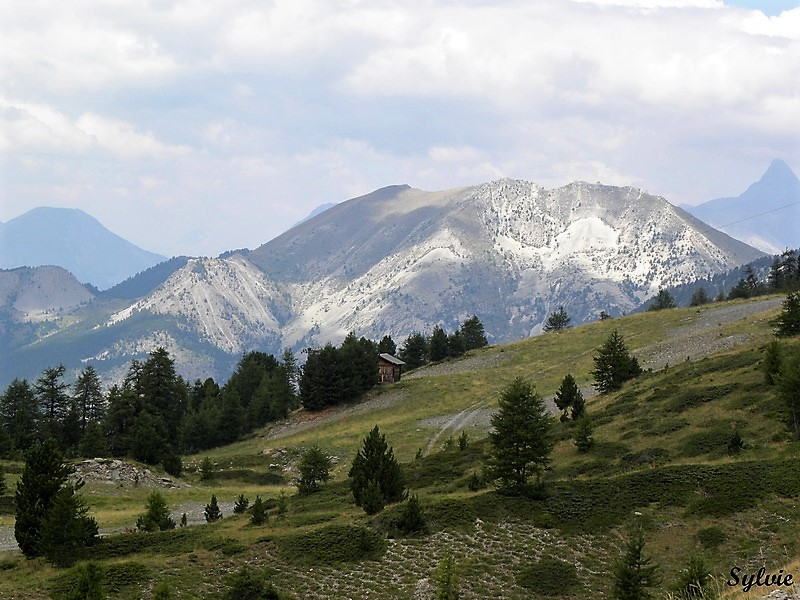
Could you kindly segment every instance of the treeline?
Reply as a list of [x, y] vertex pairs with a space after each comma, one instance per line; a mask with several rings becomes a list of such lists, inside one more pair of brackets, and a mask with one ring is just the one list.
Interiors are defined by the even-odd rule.
[[[338, 348], [329, 343], [321, 349], [309, 349], [306, 364], [300, 369], [292, 352], [286, 349], [280, 358], [256, 350], [243, 355], [230, 379], [222, 386], [210, 378], [189, 383], [176, 373], [174, 361], [164, 348], [155, 349], [145, 361], [132, 360], [123, 381], [104, 392], [97, 371], [90, 365], [84, 368], [71, 386], [65, 382], [65, 366], [47, 368], [34, 383], [16, 378], [0, 397], [0, 456], [20, 457], [37, 442], [52, 439], [67, 457], [130, 457], [150, 465], [162, 463], [166, 471], [177, 476], [183, 468], [179, 456], [235, 442], [244, 435], [287, 416], [289, 411], [300, 406], [312, 411], [354, 400], [379, 382], [378, 356], [382, 353], [397, 354], [396, 343], [387, 335], [378, 343], [350, 333]], [[429, 339], [413, 333], [399, 352], [410, 368], [458, 354], [487, 344], [482, 323], [475, 316], [465, 321], [459, 330], [449, 336], [437, 325]]]
[[148, 464], [162, 463], [168, 472], [178, 475], [182, 467], [178, 455], [229, 443], [271, 421], [283, 418], [298, 404], [296, 389], [298, 373], [294, 357], [290, 351], [284, 352], [281, 360], [261, 352], [249, 352], [243, 356], [231, 378], [221, 387], [211, 378], [190, 384], [176, 373], [174, 362], [165, 349], [157, 348], [146, 361], [132, 361], [123, 382], [103, 393], [100, 378], [92, 365], [83, 369], [71, 388], [64, 380], [65, 366], [49, 368], [32, 384], [25, 380], [15, 379], [0, 398], [0, 456], [20, 456], [37, 442], [52, 438], [67, 456], [97, 457], [101, 456], [130, 457]]
[[449, 334], [441, 326], [435, 326], [431, 335], [427, 337], [417, 331], [409, 335], [399, 353], [399, 358], [404, 361], [409, 369], [418, 367], [428, 363], [442, 361], [449, 357], [457, 357], [470, 350], [480, 348], [488, 345], [483, 325], [476, 315], [464, 320], [459, 329]]

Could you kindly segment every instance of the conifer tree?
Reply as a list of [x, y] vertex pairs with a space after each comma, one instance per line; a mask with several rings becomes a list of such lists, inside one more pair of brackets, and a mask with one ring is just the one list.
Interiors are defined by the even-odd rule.
[[477, 316], [474, 315], [466, 320], [461, 324], [460, 332], [464, 340], [465, 350], [467, 351], [487, 346], [488, 342], [486, 336], [484, 326]]
[[653, 311], [669, 309], [678, 307], [672, 295], [666, 289], [660, 289], [648, 309], [648, 311]]
[[439, 325], [434, 327], [429, 344], [429, 354], [430, 360], [435, 362], [444, 360], [448, 354], [448, 347], [447, 336], [445, 332]]
[[420, 332], [415, 332], [408, 336], [399, 352], [399, 358], [403, 360], [409, 369], [413, 369], [424, 365], [428, 360], [428, 346], [425, 338]]
[[582, 414], [585, 404], [582, 394], [574, 378], [571, 374], [567, 374], [564, 378], [555, 396], [554, 400], [556, 405], [562, 412], [561, 421], [568, 421], [570, 409], [573, 420], [577, 419]]
[[563, 306], [559, 306], [558, 310], [551, 313], [543, 326], [543, 332], [558, 331], [566, 329], [569, 327], [570, 318], [566, 312]]
[[630, 534], [625, 545], [625, 554], [617, 561], [613, 573], [614, 577], [613, 596], [614, 600], [646, 600], [652, 597], [649, 589], [656, 586], [661, 582], [658, 573], [658, 567], [652, 563], [652, 559], [644, 555], [643, 551], [645, 543], [644, 533], [641, 527], [636, 527]]
[[97, 423], [101, 422], [105, 416], [105, 399], [102, 392], [100, 378], [96, 371], [92, 365], [88, 365], [78, 376], [73, 387], [73, 397], [76, 402], [81, 434], [85, 431], [87, 426], [92, 422]]
[[68, 386], [63, 380], [66, 368], [61, 364], [56, 367], [47, 367], [35, 383], [34, 390], [40, 409], [44, 423], [44, 432], [46, 436], [61, 440], [63, 431], [61, 425], [69, 410], [71, 400], [66, 392]]
[[64, 462], [63, 457], [55, 441], [51, 438], [42, 443], [37, 443], [27, 451], [25, 465], [16, 489], [15, 497], [16, 505], [15, 536], [20, 549], [26, 557], [30, 558], [41, 555], [40, 542], [43, 523], [56, 500], [59, 490], [66, 486], [68, 476], [74, 471], [74, 467]]
[[378, 342], [378, 352], [392, 355], [396, 355], [397, 349], [396, 345], [394, 341], [390, 335], [386, 335]]
[[607, 393], [619, 389], [624, 382], [643, 373], [637, 359], [630, 354], [621, 335], [615, 329], [600, 348], [594, 358], [595, 369], [591, 372], [596, 381], [595, 386], [601, 393]]
[[776, 383], [780, 373], [782, 365], [781, 346], [776, 340], [772, 340], [766, 347], [763, 365], [765, 380], [768, 385], [773, 385]]
[[363, 506], [366, 491], [372, 480], [386, 503], [393, 503], [401, 500], [405, 494], [405, 478], [401, 469], [393, 454], [392, 448], [388, 447], [384, 436], [376, 425], [363, 441], [362, 447], [354, 459], [348, 475], [351, 479], [350, 487], [357, 505]]
[[149, 532], [169, 530], [175, 528], [175, 523], [171, 516], [165, 499], [158, 491], [154, 491], [148, 497], [146, 504], [146, 512], [139, 516], [136, 525], [140, 531]]
[[234, 513], [239, 514], [246, 512], [249, 506], [249, 500], [243, 495], [245, 494], [240, 494], [235, 501], [233, 509]]
[[579, 452], [586, 453], [593, 447], [594, 443], [592, 422], [588, 416], [586, 415], [578, 419], [575, 433], [574, 442]]
[[39, 550], [50, 562], [58, 566], [69, 566], [74, 562], [83, 548], [93, 545], [98, 539], [98, 525], [95, 519], [87, 514], [88, 510], [80, 496], [76, 492], [82, 484], [77, 486], [67, 485], [63, 486], [56, 494], [53, 503], [42, 522], [39, 544]]
[[690, 304], [691, 307], [701, 306], [707, 304], [711, 301], [704, 287], [700, 287], [700, 288], [694, 291], [691, 297]]
[[776, 330], [776, 335], [784, 337], [794, 336], [800, 334], [800, 292], [789, 293], [782, 304], [782, 311], [775, 322]]
[[784, 364], [778, 379], [778, 392], [786, 407], [788, 417], [788, 421], [792, 429], [795, 440], [800, 440], [800, 351], [796, 351], [794, 355], [789, 359]]
[[2, 465], [0, 465], [0, 497], [1, 497], [5, 494], [6, 488], [5, 476], [5, 472]]
[[11, 440], [12, 449], [25, 452], [32, 446], [37, 437], [39, 415], [37, 405], [37, 401], [33, 390], [27, 380], [14, 379], [0, 398], [0, 425], [7, 433]]
[[436, 587], [436, 600], [458, 600], [460, 596], [456, 566], [452, 553], [447, 551], [434, 572], [432, 579]]
[[224, 518], [220, 509], [216, 495], [212, 495], [211, 499], [209, 504], [207, 504], [204, 510], [204, 515], [207, 523], [212, 523]]
[[504, 389], [498, 402], [499, 410], [491, 419], [492, 429], [489, 434], [492, 449], [491, 468], [495, 479], [499, 479], [503, 488], [519, 492], [524, 491], [531, 477], [535, 477], [539, 484], [553, 447], [551, 436], [552, 418], [548, 413], [543, 400], [534, 390], [530, 382], [521, 377], [517, 377]]
[[260, 496], [258, 494], [251, 509], [251, 524], [258, 526], [262, 525], [267, 522], [268, 518], [266, 506]]

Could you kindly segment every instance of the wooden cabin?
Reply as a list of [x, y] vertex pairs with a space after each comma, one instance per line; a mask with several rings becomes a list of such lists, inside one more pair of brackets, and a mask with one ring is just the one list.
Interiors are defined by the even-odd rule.
[[403, 366], [405, 362], [387, 353], [381, 353], [379, 356], [379, 383], [395, 383], [400, 381]]

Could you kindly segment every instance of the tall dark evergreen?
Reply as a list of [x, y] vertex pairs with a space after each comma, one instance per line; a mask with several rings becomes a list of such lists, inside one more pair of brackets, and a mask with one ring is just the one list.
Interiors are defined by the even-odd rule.
[[624, 382], [641, 374], [642, 370], [636, 358], [632, 356], [625, 345], [622, 336], [615, 329], [600, 348], [594, 358], [595, 369], [591, 372], [595, 379], [595, 387], [602, 393], [607, 393], [619, 389]]
[[63, 364], [55, 367], [46, 368], [42, 374], [36, 381], [34, 385], [34, 393], [39, 404], [42, 417], [44, 434], [57, 440], [62, 440], [62, 423], [70, 410], [70, 398], [66, 391], [69, 385], [63, 381], [65, 368]]
[[704, 287], [701, 287], [694, 291], [691, 297], [690, 304], [692, 307], [705, 305], [712, 301], [711, 300]]
[[448, 344], [447, 335], [441, 327], [437, 325], [434, 327], [429, 344], [429, 357], [432, 362], [441, 361], [448, 357]]
[[630, 534], [625, 544], [625, 554], [619, 558], [613, 570], [614, 582], [612, 597], [616, 600], [646, 600], [653, 597], [650, 589], [660, 584], [661, 579], [658, 574], [658, 569], [650, 557], [645, 556], [644, 552], [645, 540], [643, 531], [641, 527], [636, 527]]
[[800, 351], [795, 351], [794, 355], [786, 360], [781, 371], [781, 375], [777, 378], [778, 384], [778, 392], [785, 405], [788, 419], [795, 440], [800, 440]]
[[427, 341], [423, 335], [417, 331], [408, 336], [399, 352], [399, 358], [405, 362], [408, 369], [412, 369], [417, 368], [427, 363], [428, 359], [428, 348]]
[[15, 536], [20, 549], [26, 557], [30, 558], [41, 555], [40, 544], [42, 525], [52, 506], [60, 489], [66, 485], [68, 476], [74, 471], [73, 467], [66, 463], [56, 441], [52, 438], [43, 442], [34, 444], [27, 452], [25, 458], [26, 462], [16, 488], [15, 499], [16, 509]]
[[488, 342], [486, 336], [484, 326], [477, 316], [473, 315], [462, 323], [460, 330], [462, 336], [464, 340], [465, 348], [467, 351], [487, 346]]
[[83, 433], [89, 423], [93, 422], [97, 423], [102, 422], [105, 416], [105, 398], [103, 394], [100, 378], [93, 366], [88, 365], [79, 374], [73, 386], [73, 399], [75, 400], [81, 433]]
[[494, 478], [499, 480], [501, 487], [510, 491], [524, 492], [532, 476], [540, 483], [554, 443], [551, 434], [554, 419], [549, 415], [542, 398], [535, 392], [532, 383], [521, 377], [516, 377], [502, 392], [498, 404], [498, 411], [491, 418], [492, 429], [489, 434], [491, 445], [491, 471]]
[[447, 341], [447, 349], [449, 357], [457, 357], [463, 355], [466, 351], [466, 343], [459, 329], [448, 336]]
[[570, 319], [563, 306], [559, 306], [558, 310], [551, 313], [543, 326], [543, 330], [546, 332], [563, 330], [569, 327]]
[[784, 337], [793, 336], [800, 334], [800, 292], [790, 292], [786, 297], [782, 304], [782, 310], [775, 322], [775, 331], [776, 335]]
[[181, 418], [186, 407], [188, 393], [185, 383], [176, 373], [174, 361], [162, 346], [151, 352], [149, 358], [143, 363], [137, 391], [142, 398], [144, 409], [162, 420], [165, 425], [169, 441], [176, 439]]
[[562, 412], [561, 420], [566, 422], [570, 417], [574, 420], [580, 417], [583, 412], [585, 404], [582, 394], [574, 378], [571, 374], [567, 374], [564, 378], [554, 398], [556, 405]]
[[389, 354], [395, 356], [397, 352], [397, 348], [394, 341], [390, 335], [386, 335], [378, 342], [378, 353], [384, 353]]
[[378, 426], [376, 425], [363, 441], [362, 446], [354, 459], [348, 475], [351, 479], [350, 487], [357, 505], [363, 506], [368, 488], [372, 482], [377, 486], [383, 499], [387, 503], [397, 502], [403, 499], [405, 495], [405, 478], [399, 465]]
[[52, 503], [43, 520], [41, 526], [39, 544], [39, 551], [53, 564], [64, 567], [72, 565], [81, 554], [84, 548], [94, 545], [98, 540], [99, 529], [96, 520], [88, 514], [89, 509], [85, 504], [82, 497], [76, 493], [81, 486], [64, 485], [57, 492]]
[[672, 295], [666, 289], [660, 289], [648, 308], [649, 311], [653, 311], [669, 309], [678, 307]]
[[0, 398], [0, 425], [6, 432], [11, 441], [11, 450], [23, 452], [29, 448], [37, 438], [39, 413], [37, 400], [32, 389], [27, 380], [14, 379]]

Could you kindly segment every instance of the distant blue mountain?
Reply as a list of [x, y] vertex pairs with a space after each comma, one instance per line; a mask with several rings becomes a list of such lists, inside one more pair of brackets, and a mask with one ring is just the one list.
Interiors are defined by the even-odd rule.
[[723, 198], [712, 200], [696, 206], [686, 206], [682, 207], [699, 219], [736, 238], [771, 254], [781, 253], [784, 249], [800, 247], [800, 181], [788, 165], [783, 160], [773, 160], [768, 169], [758, 182], [751, 185], [746, 191], [736, 198]]
[[79, 281], [91, 284], [99, 289], [106, 289], [138, 273], [163, 261], [165, 257], [142, 249], [108, 230], [94, 218], [79, 209], [38, 207], [0, 226], [0, 268], [33, 267], [47, 265], [59, 266], [71, 272]]

